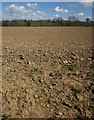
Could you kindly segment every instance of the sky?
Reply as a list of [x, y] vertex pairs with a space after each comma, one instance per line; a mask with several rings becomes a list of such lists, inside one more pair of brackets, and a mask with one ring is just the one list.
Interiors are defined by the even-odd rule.
[[[22, 19], [34, 20], [45, 19], [51, 19], [59, 17], [61, 17], [66, 20], [67, 20], [68, 16], [75, 16], [80, 20], [84, 21], [87, 17], [91, 19], [92, 19], [92, 5], [91, 0], [84, 0], [88, 2], [86, 2], [82, 1], [84, 2], [62, 2], [61, 1], [65, 1], [63, 0], [57, 0], [60, 1], [60, 2], [52, 2], [48, 0], [48, 2], [42, 2], [44, 0], [41, 0], [41, 2], [32, 2], [32, 0], [28, 0], [28, 2], [23, 2], [26, 0], [19, 0], [21, 2], [16, 2], [17, 0], [16, 1], [14, 0], [10, 0], [7, 2], [6, 2], [7, 0], [2, 2], [2, 8], [0, 11], [0, 19], [1, 17], [1, 13], [2, 15], [2, 19], [5, 20]], [[1, 1], [0, 3], [0, 9], [1, 7]], [[1, 11], [2, 10], [2, 13]]]
[[93, 2], [94, 0], [0, 0], [0, 1], [7, 2]]

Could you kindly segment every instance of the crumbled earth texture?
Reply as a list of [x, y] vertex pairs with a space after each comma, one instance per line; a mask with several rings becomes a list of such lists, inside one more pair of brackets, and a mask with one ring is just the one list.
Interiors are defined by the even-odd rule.
[[2, 109], [2, 41], [1, 43], [2, 37], [2, 30], [0, 26], [0, 115], [1, 117]]
[[3, 116], [6, 116], [10, 118], [77, 118], [81, 117], [94, 118], [94, 62], [92, 42], [92, 27], [34, 27], [36, 28], [30, 27], [5, 27], [1, 29], [3, 34], [2, 39], [3, 44], [2, 49], [3, 54], [2, 55], [3, 60], [2, 61], [2, 83], [3, 97], [2, 102]]

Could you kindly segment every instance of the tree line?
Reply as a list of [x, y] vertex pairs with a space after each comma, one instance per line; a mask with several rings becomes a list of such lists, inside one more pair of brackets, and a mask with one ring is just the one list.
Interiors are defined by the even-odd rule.
[[0, 26], [15, 26], [13, 27], [17, 26], [30, 27], [45, 26], [90, 26], [94, 25], [94, 21], [92, 21], [88, 18], [87, 17], [85, 21], [80, 21], [76, 18], [71, 16], [67, 18], [69, 19], [68, 20], [64, 20], [61, 18], [55, 18], [51, 20], [35, 20], [37, 21], [33, 20], [25, 20], [27, 19], [21, 20], [4, 20], [0, 22]]

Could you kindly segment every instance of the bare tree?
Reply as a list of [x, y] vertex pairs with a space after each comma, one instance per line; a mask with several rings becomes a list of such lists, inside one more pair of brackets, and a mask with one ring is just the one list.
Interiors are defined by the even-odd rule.
[[86, 23], [90, 23], [90, 18], [86, 18]]

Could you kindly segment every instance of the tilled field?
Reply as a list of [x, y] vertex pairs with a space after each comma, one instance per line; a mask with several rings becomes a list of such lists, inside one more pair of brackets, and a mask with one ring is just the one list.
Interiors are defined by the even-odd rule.
[[94, 103], [93, 105], [94, 97], [94, 62], [92, 59], [92, 50], [93, 52], [92, 43], [92, 28], [90, 27], [38, 27], [33, 28], [23, 27], [4, 27], [3, 30], [3, 57], [2, 70], [3, 100], [3, 115], [8, 117], [15, 118], [55, 118], [53, 117], [60, 118], [74, 118], [85, 117], [92, 118], [94, 114]]

